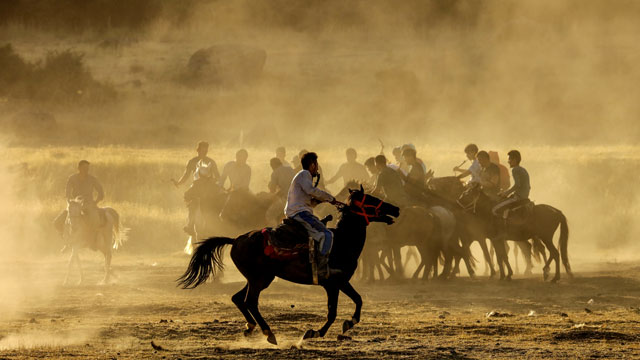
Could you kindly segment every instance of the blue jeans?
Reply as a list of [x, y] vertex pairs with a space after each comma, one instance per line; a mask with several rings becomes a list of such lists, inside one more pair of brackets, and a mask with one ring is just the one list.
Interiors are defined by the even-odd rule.
[[294, 219], [302, 224], [307, 230], [310, 237], [319, 243], [319, 250], [322, 255], [325, 256], [329, 254], [331, 250], [333, 241], [333, 233], [329, 230], [326, 227], [317, 217], [306, 211], [297, 214], [292, 218]]

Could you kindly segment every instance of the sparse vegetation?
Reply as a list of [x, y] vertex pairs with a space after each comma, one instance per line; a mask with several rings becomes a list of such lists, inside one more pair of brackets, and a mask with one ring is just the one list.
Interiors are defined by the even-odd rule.
[[48, 52], [44, 59], [34, 63], [27, 62], [18, 54], [14, 50], [10, 43], [0, 47], [0, 97], [5, 97], [23, 100], [64, 104], [88, 103], [93, 104], [109, 101], [115, 98], [117, 92], [109, 85], [96, 81], [83, 62], [83, 55], [72, 50], [54, 51]]

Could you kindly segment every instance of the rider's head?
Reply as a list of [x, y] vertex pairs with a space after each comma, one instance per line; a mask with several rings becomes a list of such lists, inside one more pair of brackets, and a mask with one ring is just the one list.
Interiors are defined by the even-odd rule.
[[236, 152], [236, 162], [241, 164], [245, 164], [248, 158], [248, 154], [247, 150], [243, 149], [241, 149]]
[[517, 150], [512, 150], [508, 152], [508, 162], [510, 166], [512, 168], [519, 165], [521, 161], [521, 155], [519, 151]]
[[409, 164], [414, 164], [416, 161], [416, 150], [410, 147], [406, 147], [402, 152], [402, 156], [405, 162]]
[[387, 160], [385, 156], [383, 155], [379, 155], [375, 157], [375, 163], [376, 167], [378, 170], [379, 171], [383, 170], [387, 165]]
[[475, 144], [469, 144], [465, 147], [464, 151], [468, 159], [472, 161], [476, 159], [476, 156], [478, 152], [478, 146]]
[[204, 141], [200, 141], [197, 146], [197, 152], [199, 157], [203, 157], [207, 155], [209, 146], [209, 143]]
[[275, 158], [270, 159], [270, 165], [273, 171], [274, 170], [275, 170], [281, 166], [282, 166], [282, 162], [281, 161], [278, 157], [273, 157]]
[[401, 162], [402, 158], [401, 157], [402, 150], [401, 147], [394, 147], [392, 151], [392, 155], [393, 155], [397, 163]]
[[281, 146], [281, 147], [276, 148], [275, 152], [278, 159], [284, 160], [286, 156], [286, 151], [285, 147]]
[[351, 148], [348, 148], [346, 151], [346, 157], [348, 162], [353, 162], [355, 161], [357, 157], [357, 153], [355, 149]]
[[364, 164], [367, 169], [372, 175], [377, 173], [377, 170], [375, 164], [375, 158], [373, 157], [369, 157], [364, 163]]
[[89, 167], [90, 163], [86, 160], [80, 160], [78, 164], [78, 172], [82, 175], [88, 175], [89, 171]]
[[479, 151], [476, 156], [479, 163], [483, 168], [486, 168], [490, 163], [490, 158], [489, 154], [485, 151]]
[[301, 162], [302, 168], [309, 171], [310, 172], [312, 176], [316, 176], [318, 172], [318, 164], [317, 160], [318, 158], [316, 153], [312, 152], [306, 152], [301, 158]]

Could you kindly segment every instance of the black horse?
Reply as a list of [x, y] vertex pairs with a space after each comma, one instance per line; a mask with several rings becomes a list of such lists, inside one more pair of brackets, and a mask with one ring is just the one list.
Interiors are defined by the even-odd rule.
[[[550, 255], [543, 269], [544, 280], [547, 280], [550, 271], [549, 266], [552, 260], [555, 261], [556, 268], [552, 283], [560, 280], [560, 256], [569, 277], [573, 277], [568, 257], [568, 236], [569, 230], [565, 215], [559, 210], [549, 205], [543, 204], [535, 204], [532, 213], [519, 224], [507, 223], [506, 238], [501, 238], [493, 229], [494, 236], [490, 236], [495, 248], [499, 267], [501, 280], [505, 278], [503, 264], [508, 270], [506, 278], [510, 279], [513, 273], [508, 260], [505, 244], [505, 240], [526, 241], [533, 238], [542, 241], [549, 251]], [[473, 184], [466, 189], [460, 197], [458, 201], [461, 206], [477, 215], [487, 224], [495, 223], [495, 218], [492, 213], [492, 207], [496, 204], [482, 190], [478, 184]], [[559, 244], [560, 252], [554, 245], [552, 236], [560, 226]]]
[[[258, 299], [261, 291], [267, 288], [276, 276], [292, 282], [309, 285], [313, 284], [313, 277], [307, 254], [288, 261], [274, 260], [264, 254], [264, 239], [261, 231], [253, 231], [235, 238], [213, 237], [199, 243], [184, 274], [178, 280], [182, 288], [195, 288], [203, 283], [218, 270], [224, 269], [221, 259], [223, 247], [232, 244], [231, 257], [237, 268], [247, 280], [245, 287], [233, 296], [232, 300], [245, 317], [247, 322], [245, 336], [252, 332], [257, 323], [270, 344], [278, 344], [270, 328], [258, 310]], [[328, 312], [327, 321], [320, 330], [309, 330], [303, 335], [304, 339], [324, 336], [336, 318], [338, 297], [340, 290], [351, 298], [357, 307], [351, 320], [346, 320], [343, 324], [343, 332], [347, 331], [359, 322], [362, 304], [362, 299], [349, 282], [357, 267], [359, 258], [365, 243], [367, 225], [371, 222], [383, 222], [389, 224], [394, 222], [393, 217], [399, 217], [399, 208], [367, 194], [361, 189], [351, 191], [346, 205], [340, 209], [341, 217], [334, 231], [334, 242], [329, 262], [331, 268], [343, 270], [341, 274], [319, 280], [319, 285], [324, 288], [328, 296]]]

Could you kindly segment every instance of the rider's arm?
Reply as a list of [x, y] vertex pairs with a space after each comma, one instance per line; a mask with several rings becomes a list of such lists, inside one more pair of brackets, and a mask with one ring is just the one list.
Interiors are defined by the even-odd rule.
[[300, 184], [303, 191], [308, 194], [315, 199], [321, 201], [332, 202], [335, 200], [333, 196], [326, 192], [318, 188], [313, 186], [313, 179], [310, 177], [305, 177], [301, 179]]
[[[195, 170], [195, 168], [192, 164], [192, 161], [189, 161], [186, 166], [183, 174], [179, 180], [174, 185], [178, 186], [184, 183]], [[215, 173], [218, 170], [214, 167]]]
[[211, 160], [211, 165], [210, 165], [212, 172], [214, 180], [216, 180], [220, 179], [220, 174], [218, 170], [217, 165], [215, 162], [216, 161]]
[[72, 178], [70, 177], [67, 182], [65, 191], [65, 195], [67, 202], [71, 200], [72, 194], [73, 185], [72, 182]]
[[326, 185], [329, 185], [333, 183], [339, 179], [342, 175], [343, 171], [343, 165], [342, 164], [334, 176], [327, 180], [325, 182]]
[[95, 189], [97, 193], [97, 197], [95, 201], [97, 203], [98, 203], [104, 199], [104, 191], [102, 186], [95, 178], [94, 180], [94, 189]]
[[275, 193], [277, 190], [276, 172], [274, 170], [271, 175], [270, 181], [268, 184], [268, 188], [271, 193]]
[[461, 179], [466, 177], [470, 175], [471, 175], [471, 171], [469, 170], [463, 170], [465, 171], [459, 170], [457, 171], [461, 171], [463, 172], [461, 174], [456, 177], [459, 179]]

